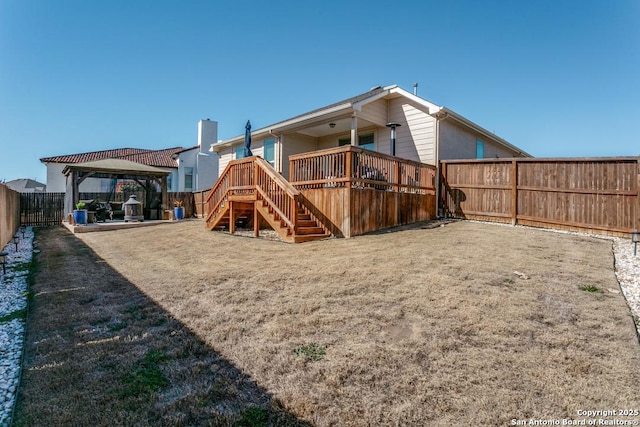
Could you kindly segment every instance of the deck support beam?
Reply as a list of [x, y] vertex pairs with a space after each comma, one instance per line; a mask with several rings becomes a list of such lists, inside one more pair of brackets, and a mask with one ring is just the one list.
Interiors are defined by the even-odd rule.
[[230, 234], [234, 234], [235, 232], [235, 220], [234, 203], [233, 201], [229, 201], [229, 230]]

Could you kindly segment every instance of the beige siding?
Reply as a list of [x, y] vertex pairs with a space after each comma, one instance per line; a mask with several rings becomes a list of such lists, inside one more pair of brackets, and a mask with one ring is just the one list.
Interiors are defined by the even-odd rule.
[[223, 149], [219, 152], [219, 169], [218, 167], [219, 173], [218, 171], [219, 175], [220, 176], [230, 161], [233, 160], [234, 152], [233, 148], [228, 147]]
[[[350, 132], [335, 134], [319, 138], [318, 141], [318, 150], [319, 150], [337, 147], [339, 139], [350, 138]], [[381, 134], [384, 139], [384, 135], [388, 128], [384, 128], [373, 126], [366, 127], [358, 128], [358, 134], [361, 135], [367, 134], [374, 133], [374, 142], [375, 140], [376, 151], [380, 152], [389, 153], [386, 151], [380, 151], [379, 145], [381, 140]], [[388, 145], [388, 141], [386, 141], [387, 147]]]
[[381, 99], [374, 102], [369, 103], [362, 106], [362, 112], [365, 113], [372, 118], [376, 119], [378, 121], [375, 123], [388, 123], [388, 100]]
[[[396, 156], [429, 164], [435, 164], [435, 119], [429, 115], [426, 107], [410, 101], [402, 97], [389, 101], [389, 121], [399, 122], [401, 125], [396, 131]], [[390, 141], [390, 132], [388, 132], [385, 139]]]
[[283, 136], [282, 153], [282, 169], [281, 174], [288, 179], [289, 169], [289, 155], [304, 153], [318, 150], [318, 140], [317, 138], [295, 133], [296, 134], [288, 134]]
[[484, 158], [509, 157], [513, 157], [517, 154], [487, 137], [471, 130], [458, 125], [448, 120], [440, 121], [440, 160], [455, 159], [476, 159], [476, 142], [478, 139], [484, 142]]
[[322, 137], [318, 139], [318, 148], [319, 150], [337, 147], [338, 145], [338, 140], [344, 138], [349, 138], [351, 133], [343, 133], [341, 134], [335, 134], [327, 136]]

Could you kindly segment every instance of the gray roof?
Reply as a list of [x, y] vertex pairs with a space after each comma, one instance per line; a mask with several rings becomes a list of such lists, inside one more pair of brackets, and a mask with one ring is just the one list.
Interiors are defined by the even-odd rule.
[[41, 183], [35, 180], [26, 178], [28, 179], [16, 179], [5, 183], [6, 186], [15, 191], [23, 193], [32, 192], [46, 192], [46, 184]]

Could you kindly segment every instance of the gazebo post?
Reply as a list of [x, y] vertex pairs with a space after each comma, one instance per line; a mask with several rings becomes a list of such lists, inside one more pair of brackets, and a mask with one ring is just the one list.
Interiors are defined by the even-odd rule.
[[[161, 188], [161, 205], [162, 209], [169, 209], [169, 208], [166, 204], [168, 200], [167, 193], [167, 176], [163, 176], [160, 178]], [[159, 217], [162, 218], [162, 216]]]

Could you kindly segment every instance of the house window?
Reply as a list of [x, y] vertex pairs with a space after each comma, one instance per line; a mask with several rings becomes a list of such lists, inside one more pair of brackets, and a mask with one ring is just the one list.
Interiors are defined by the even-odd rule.
[[235, 148], [235, 159], [240, 159], [244, 158], [244, 145], [240, 145]]
[[484, 142], [478, 139], [477, 141], [476, 139], [476, 157], [477, 159], [481, 159], [484, 158]]
[[359, 135], [358, 140], [358, 145], [362, 148], [370, 150], [374, 150], [375, 149], [374, 144], [374, 135], [375, 134], [371, 133], [369, 134]]
[[263, 144], [263, 158], [273, 166], [275, 166], [275, 139], [266, 139]]
[[185, 181], [184, 190], [187, 191], [192, 191], [193, 189], [193, 168], [191, 167], [186, 167], [185, 170], [185, 176], [184, 183]]
[[173, 173], [172, 173], [167, 176], [167, 190], [169, 191], [173, 191]]
[[[368, 134], [358, 135], [358, 146], [365, 149], [371, 150], [375, 150], [374, 143], [374, 136], [373, 132]], [[351, 137], [341, 138], [337, 141], [339, 146], [349, 145], [351, 142]]]

